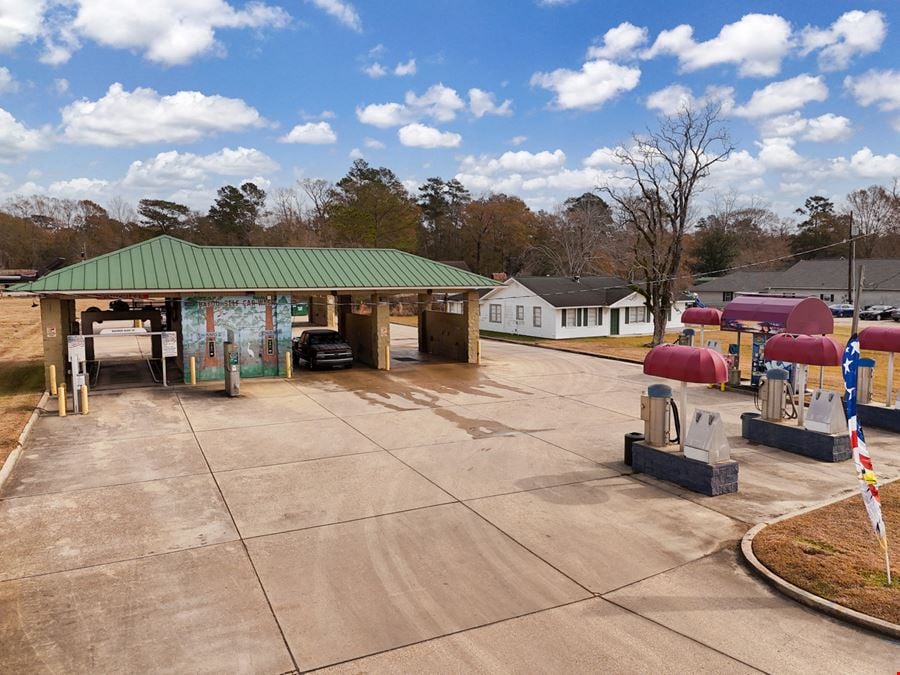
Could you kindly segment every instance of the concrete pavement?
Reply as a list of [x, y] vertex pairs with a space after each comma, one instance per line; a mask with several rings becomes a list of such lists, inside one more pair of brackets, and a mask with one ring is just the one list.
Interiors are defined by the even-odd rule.
[[[709, 499], [632, 472], [621, 462], [623, 433], [639, 429], [638, 394], [649, 381], [636, 366], [578, 355], [484, 341], [482, 366], [397, 360], [390, 371], [298, 372], [293, 380], [244, 381], [242, 399], [226, 400], [215, 387], [131, 390], [95, 394], [89, 417], [41, 417], [0, 499], [0, 672], [224, 672], [273, 673], [331, 667], [340, 672], [801, 672], [896, 671], [900, 665], [900, 645], [825, 618], [771, 591], [737, 563], [736, 542], [753, 523], [856, 488], [852, 466], [824, 464], [739, 440], [739, 413], [752, 409], [752, 399], [692, 385], [688, 403], [722, 411], [741, 470], [740, 492]], [[900, 449], [888, 434], [868, 434], [879, 473], [887, 479], [900, 474]], [[394, 325], [393, 355], [415, 358], [415, 329]]]

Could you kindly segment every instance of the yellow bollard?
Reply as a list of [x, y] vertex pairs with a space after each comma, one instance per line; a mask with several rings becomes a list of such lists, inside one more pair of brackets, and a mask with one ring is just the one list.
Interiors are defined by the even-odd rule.
[[477, 357], [476, 364], [481, 365], [481, 344], [480, 339], [478, 339], [477, 344]]
[[139, 328], [143, 327], [143, 321], [139, 319], [134, 319], [133, 323], [133, 327], [135, 328]]
[[286, 352], [285, 355], [285, 370], [287, 378], [292, 378], [292, 356], [290, 352]]
[[390, 362], [390, 346], [386, 345], [384, 350], [385, 354], [385, 365], [384, 369], [388, 371], [391, 369]]
[[50, 391], [51, 395], [57, 396], [57, 390], [56, 369], [54, 364], [50, 364], [49, 367]]
[[88, 406], [88, 390], [87, 385], [82, 385], [80, 391], [81, 415], [87, 415], [89, 411]]
[[190, 380], [190, 385], [196, 385], [196, 357], [191, 356], [189, 360]]
[[58, 414], [61, 418], [66, 416], [67, 399], [66, 398], [66, 389], [65, 384], [60, 384], [58, 387]]

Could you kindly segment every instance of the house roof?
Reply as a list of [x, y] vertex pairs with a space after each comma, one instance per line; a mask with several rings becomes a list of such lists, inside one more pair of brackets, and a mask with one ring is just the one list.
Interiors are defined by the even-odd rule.
[[[799, 261], [789, 269], [779, 274], [769, 288], [785, 289], [846, 290], [847, 286], [849, 265], [847, 259], [813, 259]], [[865, 267], [864, 282], [864, 289], [900, 290], [900, 259], [858, 259], [856, 263], [857, 273], [860, 268]]]
[[695, 285], [691, 290], [698, 292], [759, 292], [771, 286], [771, 282], [781, 273], [776, 271], [739, 271]]
[[205, 292], [247, 290], [340, 290], [437, 289], [455, 290], [487, 288], [501, 285], [479, 275], [393, 249], [252, 247], [202, 246], [164, 235], [51, 272], [35, 281], [14, 286], [13, 290], [36, 293], [121, 292]]
[[576, 280], [571, 277], [514, 277], [515, 280], [554, 306], [562, 308], [575, 307], [609, 306], [630, 295], [634, 292], [627, 281], [618, 277], [595, 276], [585, 276]]

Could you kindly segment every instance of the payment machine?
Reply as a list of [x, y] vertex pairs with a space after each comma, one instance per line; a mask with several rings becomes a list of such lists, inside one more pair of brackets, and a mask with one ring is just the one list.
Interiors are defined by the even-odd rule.
[[[68, 359], [70, 368], [73, 400], [73, 410], [77, 415], [80, 411], [79, 396], [83, 385], [87, 384], [88, 379], [86, 357], [85, 338], [83, 335], [76, 334], [67, 336]], [[65, 405], [63, 401], [60, 405]]]
[[240, 349], [239, 344], [234, 341], [234, 336], [233, 331], [228, 330], [228, 340], [224, 342], [224, 367], [225, 389], [226, 394], [230, 397], [235, 397], [240, 396]]

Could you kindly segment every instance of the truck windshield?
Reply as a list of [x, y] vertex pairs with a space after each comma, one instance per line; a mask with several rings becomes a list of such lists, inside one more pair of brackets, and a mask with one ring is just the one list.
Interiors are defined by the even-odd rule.
[[344, 342], [342, 338], [338, 333], [330, 333], [326, 334], [310, 334], [309, 344], [314, 345], [335, 344]]

